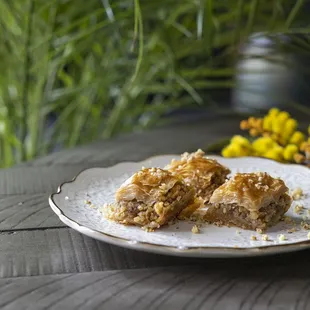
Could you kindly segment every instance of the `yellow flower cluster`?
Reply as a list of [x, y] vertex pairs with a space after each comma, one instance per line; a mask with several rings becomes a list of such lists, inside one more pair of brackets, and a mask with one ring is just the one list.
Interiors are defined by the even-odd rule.
[[250, 141], [246, 138], [239, 135], [235, 135], [231, 140], [229, 145], [222, 150], [222, 155], [225, 157], [237, 157], [248, 156], [252, 155], [252, 147]]
[[241, 130], [248, 130], [250, 135], [251, 136], [256, 138], [251, 140], [239, 135], [233, 136], [229, 145], [222, 150], [222, 156], [227, 157], [258, 156], [267, 158], [282, 162], [287, 162], [306, 163], [310, 158], [310, 124], [308, 128], [308, 133], [309, 137], [307, 139], [305, 134], [296, 130], [298, 126], [298, 122], [290, 116], [287, 112], [272, 108], [264, 118], [257, 118], [251, 117], [246, 120], [241, 121], [240, 126]]

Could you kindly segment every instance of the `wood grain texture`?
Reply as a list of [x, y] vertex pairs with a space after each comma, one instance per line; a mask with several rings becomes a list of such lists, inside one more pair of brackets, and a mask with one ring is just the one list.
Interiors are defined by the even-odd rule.
[[91, 271], [151, 267], [172, 265], [189, 264], [197, 262], [197, 260], [189, 260], [178, 258], [149, 254], [125, 249], [100, 242], [78, 233], [68, 228], [60, 229], [35, 230], [27, 231], [3, 232], [0, 235], [0, 277], [30, 276], [63, 273], [75, 273]]
[[295, 274], [292, 279], [292, 273], [282, 269], [271, 271], [268, 267], [260, 271], [254, 269], [242, 272], [238, 271], [227, 273], [226, 267], [221, 271], [214, 271], [207, 267], [199, 268], [195, 267], [154, 268], [135, 270], [127, 270], [44, 276], [27, 278], [0, 279], [0, 309], [131, 309], [188, 309], [243, 310], [252, 309], [256, 310], [263, 309], [291, 309], [302, 310], [310, 308], [310, 283], [309, 272], [307, 272], [308, 278], [300, 274]]
[[154, 155], [190, 151], [207, 145], [238, 131], [238, 117], [224, 117], [205, 120], [185, 125], [180, 123], [172, 128], [162, 128], [139, 134], [131, 134], [81, 147], [56, 153], [10, 169], [0, 170], [0, 309], [164, 309], [200, 309], [233, 310], [288, 309], [303, 310], [310, 309], [310, 250], [296, 253], [268, 257], [240, 259], [191, 259], [163, 256], [128, 250], [106, 244], [87, 237], [63, 226], [49, 208], [47, 198], [50, 192], [55, 191], [60, 183], [70, 180], [83, 169], [96, 166], [110, 166], [122, 161], [138, 161]]
[[14, 230], [39, 228], [58, 227], [66, 227], [59, 219], [57, 215], [53, 212], [48, 203], [48, 198], [49, 194], [27, 194], [23, 195], [0, 195], [0, 231]]
[[[151, 267], [185, 265], [195, 265], [203, 267], [207, 266], [210, 268], [221, 272], [223, 268], [235, 270], [259, 269], [268, 267], [275, 268], [288, 268], [299, 272], [308, 268], [308, 263], [310, 260], [310, 251], [305, 251], [291, 254], [267, 257], [240, 259], [193, 259], [164, 256], [129, 250], [107, 244], [85, 236], [68, 228], [9, 232], [4, 232], [0, 234], [0, 277], [31, 276], [64, 273], [75, 273], [106, 270], [140, 268]], [[292, 269], [290, 261], [299, 262]]]
[[56, 191], [59, 185], [64, 182], [72, 179], [81, 171], [87, 168], [93, 167], [95, 165], [87, 164], [81, 164], [77, 165], [71, 165], [51, 167], [20, 167], [0, 170], [0, 195], [11, 195], [34, 194], [50, 193]]

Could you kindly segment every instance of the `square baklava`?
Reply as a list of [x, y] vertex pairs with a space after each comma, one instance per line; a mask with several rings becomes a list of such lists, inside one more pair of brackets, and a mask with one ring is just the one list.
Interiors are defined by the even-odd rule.
[[205, 153], [201, 150], [198, 150], [197, 152], [189, 154], [190, 153], [185, 153], [182, 155], [180, 160], [173, 160], [168, 166], [164, 167], [173, 174], [181, 177], [184, 179], [185, 183], [195, 188], [196, 196], [201, 198], [204, 203], [208, 203], [209, 200], [214, 190], [224, 183], [230, 171], [228, 168], [222, 165], [216, 160], [205, 157]]
[[210, 199], [205, 218], [208, 222], [221, 226], [234, 226], [251, 230], [263, 230], [278, 223], [289, 208], [292, 202], [291, 198], [288, 194], [288, 189], [283, 180], [271, 177], [268, 173], [257, 172], [259, 173], [238, 173], [214, 191]]
[[136, 173], [123, 184], [117, 191], [115, 197], [115, 203], [107, 206], [105, 214], [110, 219], [123, 224], [140, 226], [146, 230], [151, 231], [164, 225], [175, 218], [183, 210], [194, 202], [195, 190], [190, 186], [186, 185], [182, 179], [165, 170], [158, 168], [146, 168]]

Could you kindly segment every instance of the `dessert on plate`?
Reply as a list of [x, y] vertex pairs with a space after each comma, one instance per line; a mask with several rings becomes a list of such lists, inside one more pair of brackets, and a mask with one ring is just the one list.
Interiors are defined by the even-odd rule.
[[[205, 153], [201, 150], [198, 150], [197, 152], [189, 154], [190, 153], [185, 153], [182, 155], [180, 160], [174, 160], [168, 165], [165, 168], [173, 174], [177, 176], [181, 176], [184, 180], [187, 185], [193, 186], [196, 192], [196, 195], [202, 199], [204, 203], [208, 203], [209, 200], [214, 190], [224, 183], [228, 174], [230, 173], [230, 170], [215, 160], [204, 157]], [[197, 206], [200, 204], [196, 204]]]
[[151, 231], [167, 223], [172, 220], [183, 210], [194, 202], [195, 190], [190, 186], [186, 185], [182, 179], [165, 170], [158, 168], [144, 168], [128, 179], [117, 191], [115, 197], [116, 203], [106, 206], [105, 211], [106, 216], [110, 219], [123, 224], [140, 226], [146, 230]]
[[291, 198], [288, 194], [288, 188], [282, 180], [271, 177], [269, 174], [262, 172], [256, 173], [238, 173], [214, 191], [210, 199], [205, 218], [208, 222], [221, 226], [236, 226], [244, 229], [255, 230], [263, 230], [278, 223], [289, 208], [292, 202]]

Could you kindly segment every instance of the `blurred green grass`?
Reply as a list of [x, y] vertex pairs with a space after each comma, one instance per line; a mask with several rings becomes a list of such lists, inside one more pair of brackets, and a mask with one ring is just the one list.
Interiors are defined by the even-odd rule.
[[[274, 0], [164, 0], [53, 0], [49, 1], [37, 0], [11, 1], [1, 0], [0, 5], [0, 67], [2, 73], [0, 79], [0, 166], [5, 167], [51, 152], [56, 146], [71, 147], [103, 137], [110, 137], [118, 133], [144, 129], [161, 122], [161, 116], [175, 109], [193, 104], [208, 105], [211, 99], [205, 96], [205, 90], [230, 88], [234, 86], [235, 63], [239, 46], [254, 32], [274, 32], [309, 31], [305, 24], [307, 13], [302, 10], [306, 1]], [[55, 121], [51, 127], [46, 125], [52, 116]]]

